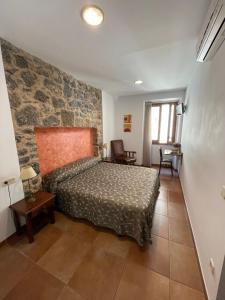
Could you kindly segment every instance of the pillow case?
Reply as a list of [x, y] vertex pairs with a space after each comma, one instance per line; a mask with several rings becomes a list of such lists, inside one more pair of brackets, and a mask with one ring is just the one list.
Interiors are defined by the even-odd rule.
[[58, 184], [63, 181], [70, 179], [84, 171], [96, 165], [100, 161], [100, 157], [88, 157], [84, 158], [68, 164], [53, 171], [43, 177], [43, 189], [46, 191], [55, 193]]

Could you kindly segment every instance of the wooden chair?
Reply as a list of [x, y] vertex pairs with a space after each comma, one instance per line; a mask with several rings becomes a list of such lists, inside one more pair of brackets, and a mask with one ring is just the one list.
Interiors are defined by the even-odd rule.
[[160, 155], [160, 161], [159, 174], [160, 176], [161, 168], [163, 167], [167, 168], [169, 167], [171, 171], [171, 175], [173, 176], [173, 167], [172, 158], [170, 158], [164, 159], [163, 157], [162, 148], [159, 149]]
[[122, 164], [131, 164], [133, 165], [136, 161], [136, 152], [134, 151], [125, 151], [124, 148], [123, 140], [112, 140], [111, 143], [111, 155], [114, 162]]

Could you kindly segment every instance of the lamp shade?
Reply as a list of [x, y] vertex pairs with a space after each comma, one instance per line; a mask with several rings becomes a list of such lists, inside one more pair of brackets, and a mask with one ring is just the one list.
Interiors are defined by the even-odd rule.
[[36, 174], [35, 170], [31, 167], [33, 166], [25, 166], [27, 167], [23, 167], [21, 170], [21, 178], [23, 181], [28, 180], [38, 175]]
[[103, 145], [103, 148], [107, 150], [108, 146], [107, 142], [106, 144], [105, 142]]

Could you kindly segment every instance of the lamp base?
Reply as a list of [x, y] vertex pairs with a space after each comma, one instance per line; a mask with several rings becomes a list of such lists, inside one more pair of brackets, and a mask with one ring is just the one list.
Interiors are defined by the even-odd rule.
[[26, 201], [29, 202], [35, 202], [36, 200], [36, 199], [32, 194], [26, 198]]

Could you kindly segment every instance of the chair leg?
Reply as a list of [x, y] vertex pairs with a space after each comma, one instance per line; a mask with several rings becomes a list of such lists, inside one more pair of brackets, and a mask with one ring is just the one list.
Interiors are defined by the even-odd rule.
[[160, 175], [161, 169], [161, 163], [160, 161], [159, 171], [158, 175]]

